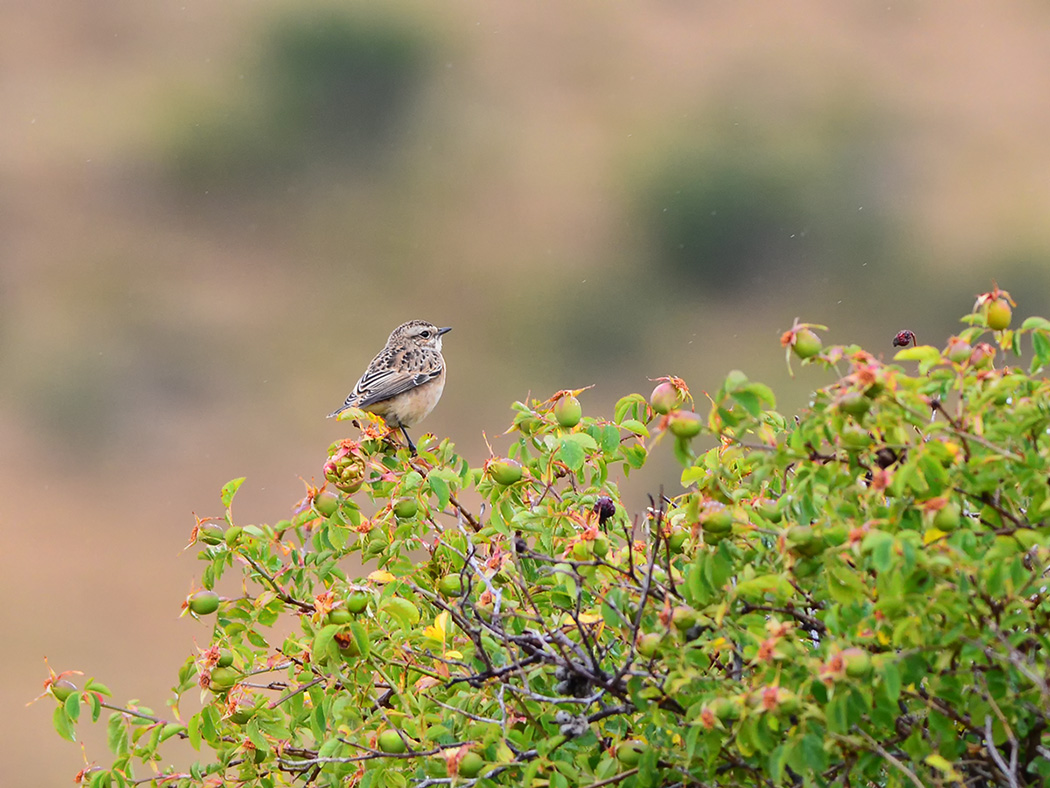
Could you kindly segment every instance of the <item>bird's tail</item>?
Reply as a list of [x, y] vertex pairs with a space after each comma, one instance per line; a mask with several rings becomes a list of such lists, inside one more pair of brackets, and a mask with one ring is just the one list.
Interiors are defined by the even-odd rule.
[[337, 416], [351, 406], [345, 404], [329, 414], [326, 418], [332, 418]]

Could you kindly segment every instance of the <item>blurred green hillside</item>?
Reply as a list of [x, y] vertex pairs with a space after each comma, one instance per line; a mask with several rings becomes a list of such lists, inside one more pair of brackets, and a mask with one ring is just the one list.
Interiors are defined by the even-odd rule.
[[[246, 474], [236, 514], [245, 521], [283, 517], [347, 425], [324, 420], [396, 324], [415, 316], [455, 327], [445, 344], [450, 373], [441, 405], [424, 425], [478, 459], [510, 421], [510, 401], [596, 383], [582, 398], [588, 413], [602, 412], [623, 392], [651, 390], [650, 377], [679, 374], [700, 394], [736, 367], [776, 388], [788, 413], [819, 380], [787, 378], [778, 337], [796, 315], [831, 326], [830, 339], [886, 348], [902, 327], [935, 344], [958, 329], [955, 319], [994, 278], [1019, 300], [1018, 318], [1047, 311], [1050, 266], [1050, 9], [1040, 4], [861, 3], [560, 5], [547, 7], [503, 2], [273, 3], [88, 4], [47, 0], [0, 6], [0, 521], [6, 541], [1, 586], [10, 641], [0, 693], [0, 729], [8, 784], [65, 784], [82, 765], [75, 749], [53, 737], [47, 702], [23, 710], [45, 677], [42, 659], [107, 677], [118, 697], [162, 698], [172, 666], [153, 656], [189, 652], [205, 631], [176, 615], [196, 569], [191, 555], [176, 558], [197, 515], [215, 514], [222, 482]], [[644, 483], [676, 485], [670, 464]]]

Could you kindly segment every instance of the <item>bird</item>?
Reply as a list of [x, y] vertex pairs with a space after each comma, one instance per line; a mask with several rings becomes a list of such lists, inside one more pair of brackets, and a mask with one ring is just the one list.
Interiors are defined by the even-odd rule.
[[374, 357], [340, 408], [329, 414], [328, 418], [335, 417], [348, 408], [355, 407], [381, 416], [392, 429], [400, 429], [412, 453], [416, 454], [416, 447], [406, 430], [423, 420], [435, 407], [442, 394], [446, 377], [446, 365], [441, 352], [443, 335], [451, 331], [451, 327], [438, 327], [424, 320], [412, 320], [399, 326], [392, 331], [383, 350]]

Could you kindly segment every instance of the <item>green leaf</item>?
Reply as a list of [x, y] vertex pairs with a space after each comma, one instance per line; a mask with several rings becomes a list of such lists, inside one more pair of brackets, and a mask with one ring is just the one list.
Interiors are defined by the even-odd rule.
[[837, 602], [848, 605], [866, 598], [866, 589], [859, 577], [850, 570], [843, 567], [831, 567], [826, 570], [828, 590], [831, 597]]
[[638, 415], [646, 413], [647, 409], [647, 401], [642, 395], [634, 393], [621, 398], [616, 404], [614, 408], [614, 421], [619, 424], [622, 424], [627, 415], [633, 411]]
[[579, 471], [583, 466], [586, 456], [584, 449], [579, 442], [570, 439], [580, 434], [566, 436], [560, 441], [556, 456], [560, 460], [573, 471]]
[[357, 621], [353, 621], [350, 626], [354, 639], [360, 653], [363, 657], [367, 657], [370, 652], [370, 641], [364, 625]]
[[744, 599], [761, 600], [767, 594], [771, 594], [779, 601], [783, 601], [793, 596], [795, 591], [790, 582], [781, 575], [768, 574], [758, 576], [741, 582], [736, 585], [736, 596]]
[[99, 693], [104, 696], [108, 697], [112, 697], [112, 693], [107, 686], [97, 681], [93, 678], [89, 678], [85, 684], [84, 690]]
[[315, 659], [327, 653], [333, 642], [335, 634], [340, 631], [341, 626], [337, 624], [330, 624], [323, 627], [315, 633], [311, 651]]
[[1037, 329], [1046, 331], [1050, 331], [1050, 321], [1045, 318], [1036, 316], [1031, 316], [1024, 320], [1021, 326], [1021, 330], [1030, 330]]
[[221, 499], [223, 504], [227, 509], [231, 506], [234, 496], [247, 477], [242, 477], [228, 482], [222, 487], [221, 494]]
[[643, 423], [635, 419], [625, 419], [620, 425], [620, 427], [636, 435], [647, 437], [650, 437], [650, 432], [647, 426]]
[[270, 748], [269, 742], [260, 729], [259, 717], [253, 717], [245, 727], [245, 731], [251, 741], [259, 751], [268, 752]]
[[200, 750], [201, 739], [200, 728], [201, 718], [199, 714], [194, 714], [189, 720], [187, 727], [188, 740], [193, 748], [198, 751]]
[[920, 361], [919, 370], [921, 375], [925, 375], [932, 366], [942, 363], [942, 359], [940, 351], [935, 347], [926, 345], [904, 348], [897, 352], [894, 357], [894, 361]]
[[107, 744], [111, 752], [119, 756], [124, 754], [128, 751], [129, 745], [125, 725], [121, 714], [116, 712], [110, 715], [107, 725]]
[[72, 742], [76, 741], [75, 731], [72, 720], [67, 715], [63, 706], [56, 706], [53, 715], [53, 726], [55, 731], [62, 737]]
[[179, 734], [186, 732], [186, 726], [180, 723], [172, 722], [164, 725], [161, 735], [160, 741], [164, 741]]
[[886, 662], [879, 671], [879, 675], [882, 681], [882, 685], [888, 699], [892, 701], [896, 701], [900, 694], [902, 686], [902, 681], [900, 672], [897, 666], [894, 662]]
[[427, 478], [427, 483], [431, 491], [438, 501], [438, 509], [443, 510], [449, 505], [451, 493], [450, 487], [447, 482], [433, 471]]
[[64, 704], [66, 714], [72, 722], [76, 722], [79, 717], [82, 693], [78, 692], [72, 692], [65, 700]]

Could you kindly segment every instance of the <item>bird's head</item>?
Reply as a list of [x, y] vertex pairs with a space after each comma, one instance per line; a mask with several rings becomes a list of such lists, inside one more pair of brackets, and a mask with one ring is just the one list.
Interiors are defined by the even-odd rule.
[[448, 327], [438, 327], [426, 321], [414, 320], [405, 323], [394, 330], [390, 336], [387, 344], [406, 344], [434, 350], [440, 352], [442, 348], [442, 336], [452, 329]]

